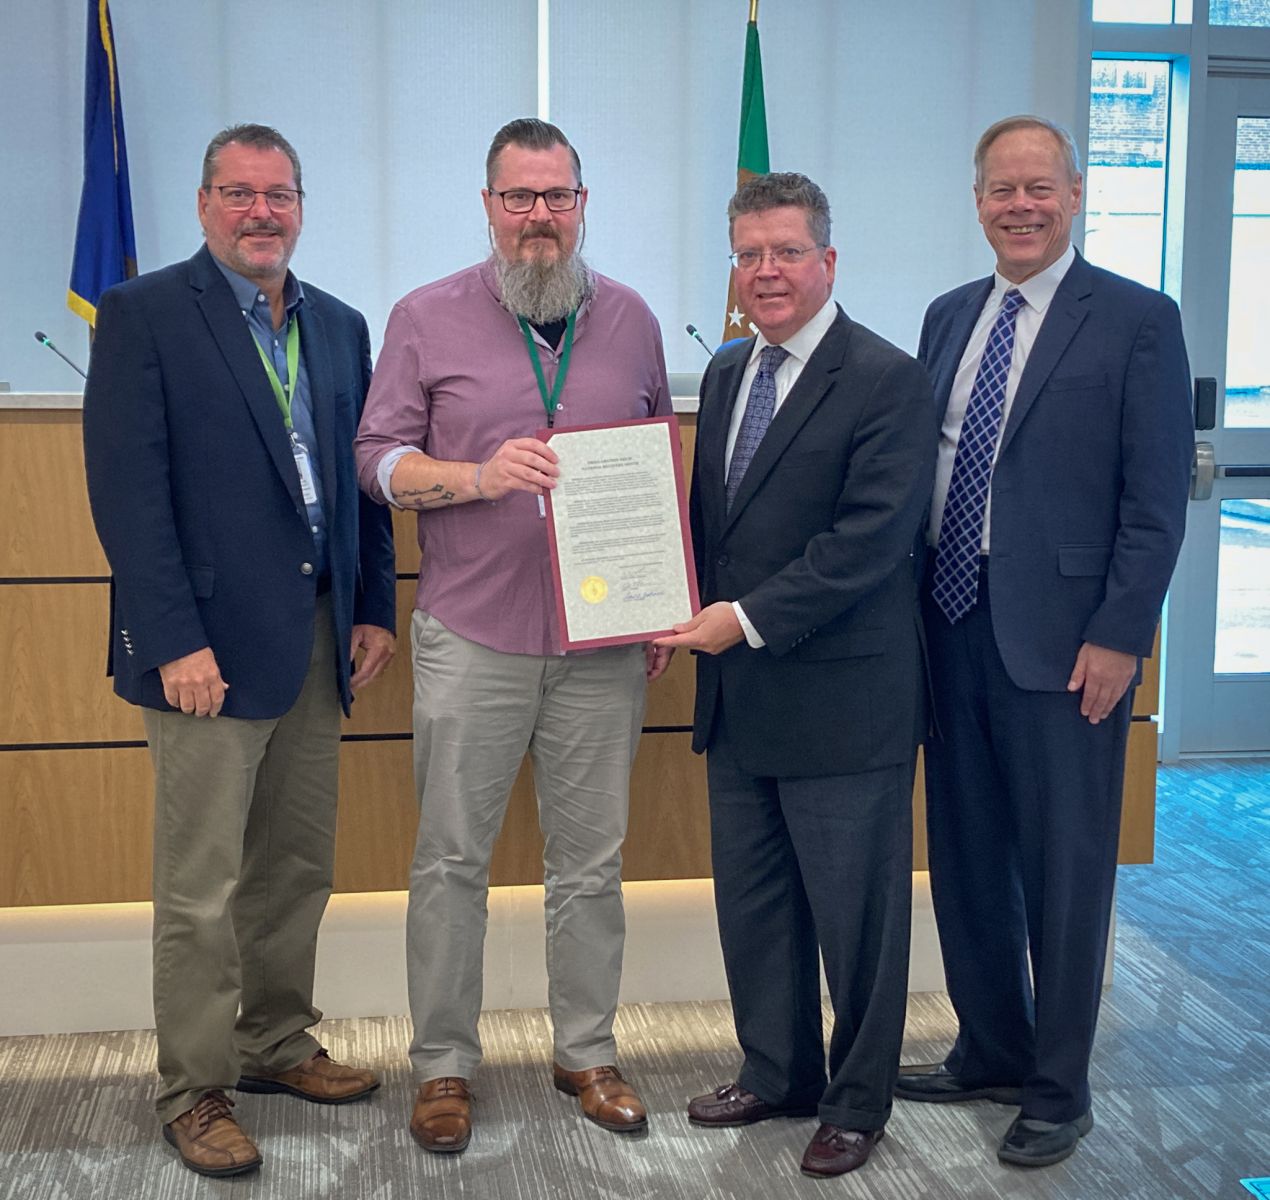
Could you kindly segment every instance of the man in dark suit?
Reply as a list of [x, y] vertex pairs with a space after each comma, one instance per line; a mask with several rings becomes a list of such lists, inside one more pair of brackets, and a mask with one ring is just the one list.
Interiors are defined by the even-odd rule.
[[234, 1175], [259, 1166], [260, 1152], [232, 1118], [226, 1090], [284, 1092], [326, 1104], [355, 1099], [379, 1086], [374, 1074], [334, 1063], [307, 1030], [322, 1016], [311, 1004], [316, 936], [332, 881], [341, 707], [388, 663], [394, 647], [394, 570], [389, 515], [358, 492], [351, 448], [370, 375], [369, 339], [362, 315], [288, 272], [302, 220], [301, 168], [292, 146], [271, 128], [248, 124], [222, 131], [207, 148], [197, 206], [207, 245], [192, 258], [108, 290], [101, 300], [83, 414], [87, 478], [94, 519], [113, 572], [111, 661], [117, 694], [141, 707], [155, 769], [154, 992], [161, 1088], [156, 1107], [166, 1135], [190, 1169], [210, 1176]]
[[[728, 205], [738, 295], [759, 336], [719, 352], [703, 378], [690, 509], [703, 611], [660, 643], [699, 652], [693, 749], [707, 752], [715, 889], [721, 940], [744, 1063], [736, 1081], [689, 1102], [689, 1117], [698, 1126], [736, 1126], [777, 1116], [818, 1115], [821, 1123], [801, 1160], [804, 1173], [835, 1176], [865, 1163], [889, 1116], [905, 1013], [911, 892], [911, 786], [924, 712], [917, 586], [913, 553], [932, 475], [935, 443], [928, 381], [917, 362], [847, 317], [830, 299], [835, 269], [827, 198], [801, 174], [771, 174], [745, 182]], [[826, 1063], [821, 1027], [819, 959], [822, 953], [835, 1020]]]
[[1070, 245], [1070, 227], [1081, 200], [1081, 178], [1071, 136], [1046, 120], [1021, 115], [988, 128], [975, 151], [978, 219], [997, 256], [996, 274], [934, 300], [926, 315], [919, 355], [931, 371], [942, 428], [930, 527], [933, 555], [925, 601], [938, 735], [925, 746], [931, 886], [959, 1037], [944, 1063], [934, 1072], [902, 1074], [896, 1095], [929, 1102], [984, 1098], [1021, 1106], [997, 1153], [1006, 1162], [1040, 1167], [1066, 1158], [1092, 1126], [1088, 1066], [1098, 1007], [1115, 878], [1123, 771], [1133, 684], [1151, 644], [1183, 533], [1192, 447], [1187, 360], [1177, 308], [1168, 297], [1088, 264]]

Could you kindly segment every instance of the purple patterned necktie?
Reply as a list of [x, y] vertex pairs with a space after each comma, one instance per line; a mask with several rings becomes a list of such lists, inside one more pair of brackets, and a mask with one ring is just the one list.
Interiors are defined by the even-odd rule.
[[1012, 288], [1005, 293], [977, 372], [960, 433], [939, 534], [931, 595], [951, 624], [956, 622], [974, 606], [977, 598], [979, 561], [988, 495], [1014, 345], [1016, 314], [1025, 301], [1020, 292]]
[[780, 346], [769, 345], [762, 350], [758, 369], [753, 379], [745, 409], [734, 446], [726, 480], [726, 502], [729, 510], [745, 473], [772, 419], [776, 396], [775, 373], [789, 352]]

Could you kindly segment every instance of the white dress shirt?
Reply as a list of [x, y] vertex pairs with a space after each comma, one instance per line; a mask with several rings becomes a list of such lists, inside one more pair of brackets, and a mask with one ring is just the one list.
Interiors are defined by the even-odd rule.
[[[772, 415], [774, 419], [810, 358], [837, 316], [837, 307], [832, 297], [800, 329], [780, 344], [789, 354], [775, 371], [776, 396]], [[724, 474], [725, 480], [753, 382], [758, 371], [762, 350], [772, 344], [759, 332], [746, 367], [732, 412], [725, 450]], [[766, 643], [747, 617], [739, 602], [733, 601], [732, 605], [749, 645], [754, 649], [762, 648]]]
[[[1016, 314], [1014, 343], [1003, 408], [997, 439], [998, 452], [1021, 376], [1046, 314], [1059, 285], [1075, 259], [1075, 249], [1069, 244], [1063, 255], [1048, 268], [1020, 284], [1015, 284], [994, 272], [994, 284], [970, 337], [955, 376], [941, 430], [931, 508], [928, 539], [931, 546], [937, 543], [962, 426], [981, 359], [1006, 292], [1017, 287], [1025, 302]], [[989, 553], [992, 497], [990, 480], [980, 553]]]

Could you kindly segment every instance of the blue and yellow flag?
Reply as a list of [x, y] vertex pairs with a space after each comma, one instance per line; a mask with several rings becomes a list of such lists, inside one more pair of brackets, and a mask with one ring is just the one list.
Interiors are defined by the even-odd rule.
[[69, 308], [94, 326], [98, 299], [105, 289], [137, 273], [136, 255], [122, 109], [112, 28], [107, 0], [88, 0], [87, 44], [84, 107], [84, 175], [67, 303]]

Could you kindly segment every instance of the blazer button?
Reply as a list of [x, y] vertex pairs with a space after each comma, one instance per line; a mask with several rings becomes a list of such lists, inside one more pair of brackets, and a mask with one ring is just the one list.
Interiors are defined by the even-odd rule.
[[728, 565], [729, 557], [727, 554], [720, 554], [717, 559], [717, 565], [721, 567]]
[[300, 565], [300, 570], [303, 575], [311, 575], [313, 572], [313, 568], [312, 564], [306, 561]]

